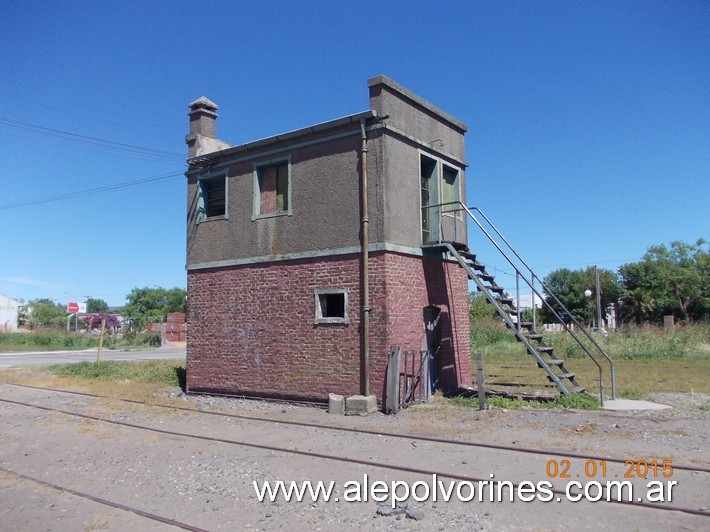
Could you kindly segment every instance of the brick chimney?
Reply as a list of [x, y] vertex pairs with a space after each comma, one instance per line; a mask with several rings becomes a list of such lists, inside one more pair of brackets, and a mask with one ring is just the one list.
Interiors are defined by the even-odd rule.
[[216, 122], [218, 105], [203, 96], [188, 104], [190, 110], [188, 114], [190, 118], [190, 128], [185, 140], [188, 147], [188, 158], [225, 148], [231, 146], [216, 139]]

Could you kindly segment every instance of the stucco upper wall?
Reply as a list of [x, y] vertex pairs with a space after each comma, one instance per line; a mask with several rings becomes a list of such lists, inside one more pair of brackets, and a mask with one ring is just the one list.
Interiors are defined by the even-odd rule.
[[387, 77], [380, 75], [368, 80], [371, 109], [381, 117], [387, 116], [387, 124], [397, 129], [412, 137], [423, 144], [448, 153], [461, 160], [465, 160], [464, 134], [467, 130], [467, 125]]
[[[361, 143], [359, 129], [349, 129], [352, 134], [320, 142], [315, 136], [302, 140], [301, 145], [282, 143], [280, 149], [273, 144], [266, 153], [255, 149], [252, 153], [241, 152], [239, 157], [225, 160], [202, 171], [188, 172], [188, 236], [187, 267], [202, 267], [212, 263], [289, 258], [287, 256], [355, 248], [360, 245], [360, 201], [359, 197], [360, 147]], [[268, 161], [290, 160], [291, 181], [290, 214], [265, 218], [254, 218], [255, 166]], [[216, 217], [198, 222], [196, 209], [199, 187], [198, 180], [226, 174], [227, 178], [227, 213], [225, 217]], [[373, 186], [369, 194], [372, 241], [382, 240], [377, 228], [383, 226], [379, 219], [377, 187]], [[376, 159], [367, 164], [373, 177], [377, 175]]]
[[[419, 254], [421, 245], [420, 158], [422, 154], [437, 160], [440, 169], [445, 164], [459, 170], [462, 178], [461, 197], [465, 199], [465, 171], [464, 136], [466, 125], [384, 76], [369, 79], [371, 110], [244, 144], [219, 149], [189, 158], [187, 212], [187, 269], [217, 267], [266, 261], [356, 252], [361, 246], [361, 122], [366, 121], [367, 149], [369, 243], [379, 249], [392, 245], [400, 252]], [[266, 218], [255, 216], [255, 165], [286, 159], [290, 162], [290, 213]], [[204, 205], [200, 193], [200, 180], [226, 176], [226, 215], [203, 219]], [[465, 223], [463, 219], [456, 227], [456, 241], [465, 242]], [[454, 219], [447, 215], [442, 224], [450, 226]], [[443, 226], [442, 233], [451, 234]]]
[[[460, 173], [460, 198], [466, 198], [465, 166], [450, 159], [443, 157], [435, 151], [426, 151], [410, 139], [404, 139], [386, 130], [381, 142], [387, 163], [385, 167], [382, 182], [384, 205], [384, 239], [387, 243], [410, 248], [418, 248], [422, 243], [421, 218], [422, 214], [420, 168], [420, 158], [424, 156], [457, 169]], [[457, 216], [444, 213], [439, 228], [442, 233], [442, 240], [467, 243], [467, 224], [465, 215], [461, 213]], [[428, 210], [433, 214], [435, 210]]]

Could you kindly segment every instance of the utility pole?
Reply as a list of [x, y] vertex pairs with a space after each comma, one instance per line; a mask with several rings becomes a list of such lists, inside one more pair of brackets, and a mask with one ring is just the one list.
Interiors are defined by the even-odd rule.
[[602, 318], [601, 295], [601, 285], [599, 273], [597, 268], [595, 265], [596, 296], [597, 313], [598, 333], [602, 334], [603, 325]]

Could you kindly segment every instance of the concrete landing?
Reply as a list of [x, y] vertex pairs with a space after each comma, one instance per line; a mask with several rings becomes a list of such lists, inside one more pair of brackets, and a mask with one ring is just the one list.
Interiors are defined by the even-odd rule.
[[603, 408], [606, 410], [660, 410], [672, 408], [671, 406], [663, 404], [655, 403], [649, 401], [637, 400], [623, 399], [609, 400], [605, 399]]

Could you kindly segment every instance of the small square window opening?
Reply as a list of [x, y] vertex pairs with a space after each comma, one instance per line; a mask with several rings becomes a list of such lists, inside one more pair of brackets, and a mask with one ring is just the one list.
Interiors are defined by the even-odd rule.
[[315, 323], [349, 323], [348, 314], [348, 295], [347, 290], [316, 290], [315, 298], [316, 310]]

